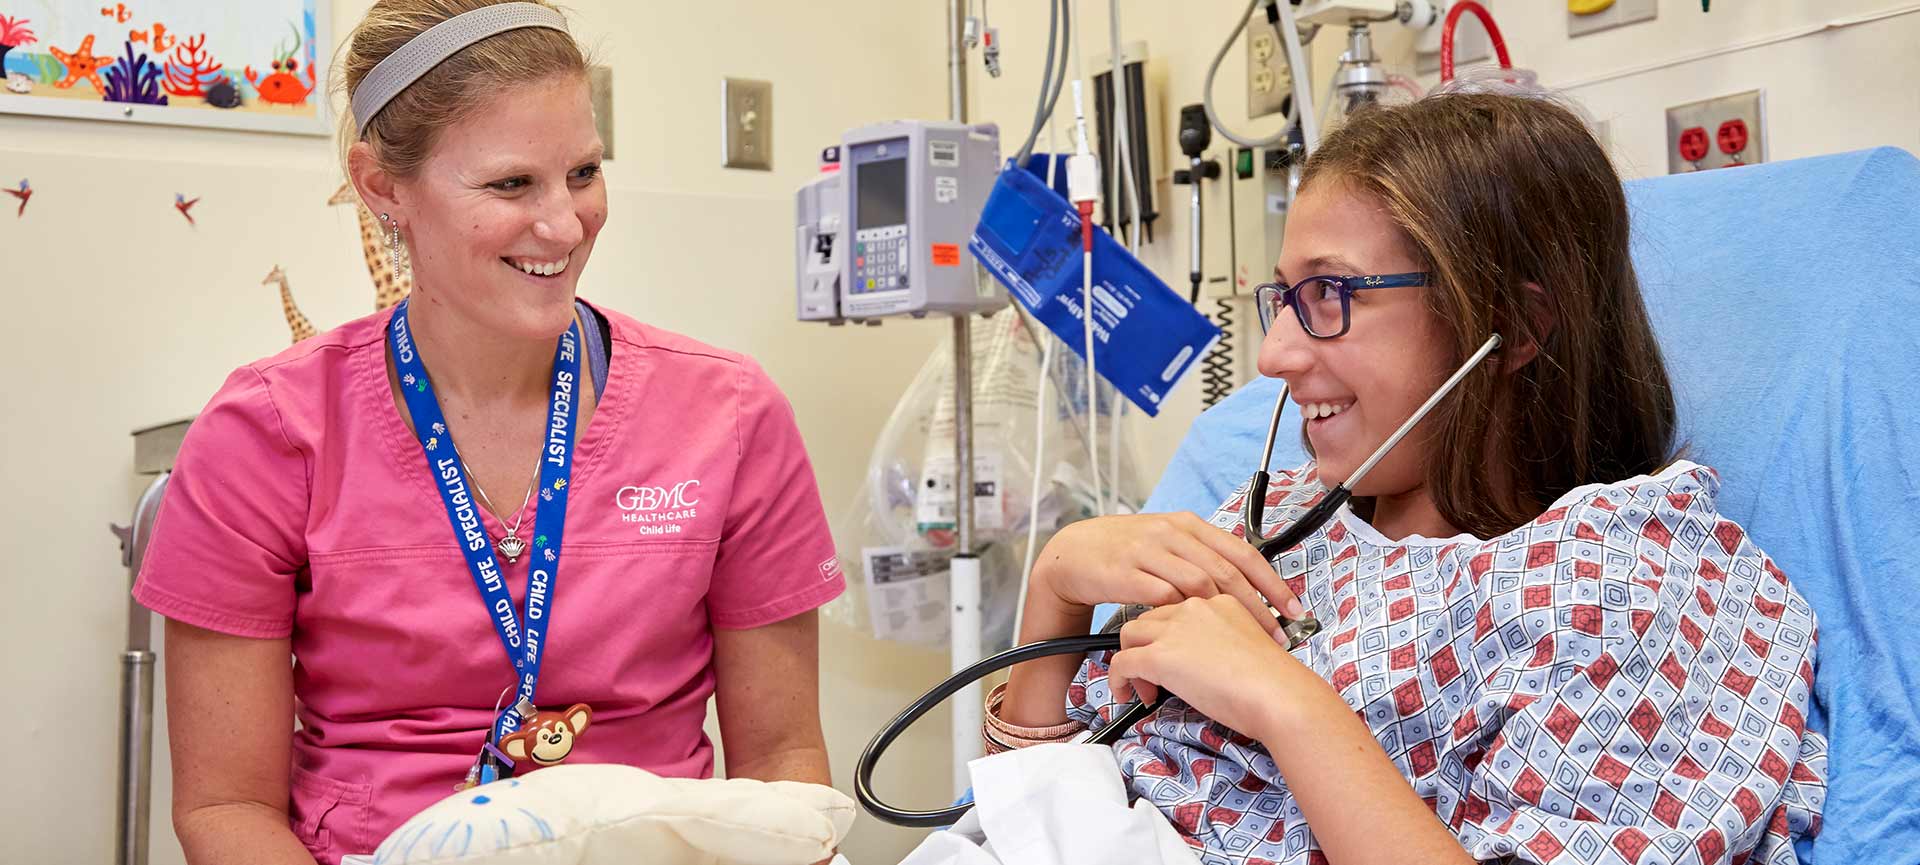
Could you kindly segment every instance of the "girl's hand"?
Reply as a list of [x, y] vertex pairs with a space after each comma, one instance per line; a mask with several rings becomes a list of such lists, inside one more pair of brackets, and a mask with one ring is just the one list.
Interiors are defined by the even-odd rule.
[[1251, 545], [1187, 512], [1111, 516], [1082, 521], [1065, 527], [1045, 546], [1035, 566], [1031, 595], [1061, 611], [1078, 612], [1104, 602], [1164, 606], [1190, 599], [1229, 598], [1247, 613], [1246, 623], [1270, 634], [1280, 626], [1267, 608], [1268, 602], [1291, 619], [1305, 614], [1300, 603], [1267, 561]]
[[1116, 699], [1125, 700], [1135, 693], [1150, 703], [1164, 687], [1207, 716], [1244, 735], [1264, 741], [1287, 741], [1299, 720], [1336, 705], [1341, 712], [1350, 711], [1330, 685], [1286, 651], [1280, 642], [1285, 635], [1271, 633], [1230, 596], [1194, 598], [1150, 611], [1121, 628], [1122, 647], [1109, 663], [1109, 685]]

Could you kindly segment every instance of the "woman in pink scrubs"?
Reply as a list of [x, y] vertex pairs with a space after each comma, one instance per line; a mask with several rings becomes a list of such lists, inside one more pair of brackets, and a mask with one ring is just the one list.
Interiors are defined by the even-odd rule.
[[557, 12], [543, 4], [464, 0], [379, 0], [344, 49], [350, 178], [414, 268], [411, 300], [236, 370], [192, 425], [134, 594], [165, 617], [175, 826], [190, 862], [327, 863], [369, 851], [404, 819], [468, 782], [544, 765], [562, 746], [505, 757], [511, 733], [583, 705], [592, 713], [564, 760], [630, 764], [667, 776], [711, 776], [714, 750], [702, 730], [707, 699], [716, 695], [730, 776], [828, 783], [828, 763], [817, 714], [817, 608], [844, 589], [813, 475], [787, 401], [754, 361], [577, 301], [574, 291], [609, 211], [583, 56]]

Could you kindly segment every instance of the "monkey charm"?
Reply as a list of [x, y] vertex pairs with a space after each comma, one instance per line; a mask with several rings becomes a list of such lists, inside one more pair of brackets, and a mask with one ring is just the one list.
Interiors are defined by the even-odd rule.
[[536, 765], [549, 766], [562, 762], [571, 752], [576, 738], [587, 730], [591, 719], [591, 710], [586, 704], [576, 704], [563, 711], [538, 711], [526, 720], [524, 728], [507, 736], [500, 742], [500, 750], [516, 763], [531, 759]]

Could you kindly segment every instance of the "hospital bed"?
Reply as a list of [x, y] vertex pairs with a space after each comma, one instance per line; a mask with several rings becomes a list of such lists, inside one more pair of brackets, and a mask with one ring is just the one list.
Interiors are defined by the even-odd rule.
[[[1830, 785], [1822, 831], [1801, 857], [1819, 863], [1914, 861], [1920, 852], [1920, 683], [1920, 595], [1920, 265], [1920, 160], [1900, 149], [1883, 149], [1628, 182], [1634, 229], [1633, 252], [1650, 314], [1676, 390], [1680, 434], [1689, 458], [1718, 469], [1724, 483], [1720, 508], [1747, 528], [1815, 608], [1821, 630], [1812, 727], [1830, 735]], [[1264, 378], [1250, 383], [1196, 419], [1144, 509], [1150, 511], [1189, 511], [1208, 517], [1251, 474], [1280, 384]], [[1306, 461], [1297, 435], [1283, 434], [1273, 465], [1286, 468]]]

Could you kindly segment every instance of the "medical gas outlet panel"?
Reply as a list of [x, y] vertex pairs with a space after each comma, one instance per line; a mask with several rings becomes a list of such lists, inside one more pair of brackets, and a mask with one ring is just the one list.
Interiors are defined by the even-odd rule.
[[902, 315], [991, 312], [1007, 304], [1006, 294], [993, 280], [980, 278], [967, 246], [1000, 166], [997, 126], [905, 120], [863, 127], [846, 132], [839, 148], [839, 168], [804, 187], [798, 195], [799, 319], [836, 322], [869, 320]]

